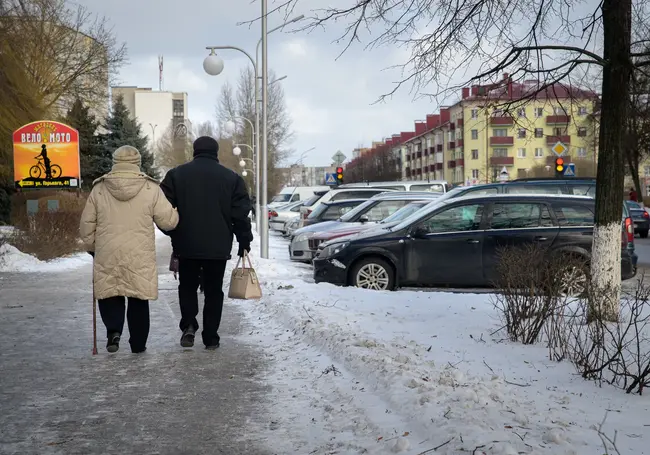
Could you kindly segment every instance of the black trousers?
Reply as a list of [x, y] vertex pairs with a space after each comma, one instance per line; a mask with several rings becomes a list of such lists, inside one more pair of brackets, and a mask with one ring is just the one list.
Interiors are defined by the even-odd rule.
[[146, 348], [146, 344], [150, 328], [149, 301], [130, 297], [128, 299], [128, 310], [125, 307], [125, 297], [117, 296], [98, 300], [99, 311], [107, 331], [107, 337], [114, 333], [122, 334], [125, 320], [125, 308], [130, 337], [129, 342], [132, 352], [142, 352]]
[[199, 311], [197, 291], [202, 278], [205, 302], [203, 312], [203, 329], [202, 333], [203, 343], [207, 346], [213, 346], [218, 344], [220, 339], [218, 332], [222, 316], [224, 294], [222, 287], [227, 260], [204, 260], [179, 258], [179, 297], [181, 313], [181, 320], [179, 326], [182, 331], [192, 326], [197, 331], [199, 327], [197, 316]]

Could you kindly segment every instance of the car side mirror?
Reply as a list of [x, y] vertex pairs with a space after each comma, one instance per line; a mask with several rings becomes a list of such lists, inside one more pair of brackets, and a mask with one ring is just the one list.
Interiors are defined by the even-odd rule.
[[428, 233], [428, 231], [421, 225], [412, 229], [410, 235], [414, 238], [425, 238]]
[[368, 215], [364, 215], [360, 216], [359, 220], [361, 223], [365, 223], [369, 222], [369, 218]]

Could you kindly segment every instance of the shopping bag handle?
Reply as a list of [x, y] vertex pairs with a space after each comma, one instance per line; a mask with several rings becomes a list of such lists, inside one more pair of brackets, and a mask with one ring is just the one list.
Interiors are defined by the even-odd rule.
[[241, 263], [241, 268], [242, 272], [246, 267], [246, 260], [248, 260], [249, 267], [247, 267], [251, 269], [253, 268], [252, 263], [250, 259], [250, 256], [246, 250], [244, 250], [244, 252], [243, 257], [238, 257], [238, 260], [235, 269], [239, 268], [239, 267]]

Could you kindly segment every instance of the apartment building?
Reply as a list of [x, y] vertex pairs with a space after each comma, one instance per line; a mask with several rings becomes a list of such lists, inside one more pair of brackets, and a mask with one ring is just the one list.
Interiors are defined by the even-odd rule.
[[564, 161], [576, 163], [577, 171], [588, 166], [591, 170], [596, 160], [597, 132], [593, 116], [596, 98], [594, 93], [557, 84], [540, 91], [537, 81], [514, 83], [507, 74], [502, 81], [492, 85], [463, 88], [461, 100], [453, 106], [441, 108], [438, 114], [427, 115], [426, 120], [415, 122], [415, 136], [405, 143], [402, 178], [413, 179], [442, 179], [454, 184], [474, 184], [496, 181], [504, 171], [510, 179], [553, 174], [552, 165], [555, 158], [552, 148], [564, 149]]
[[150, 88], [144, 88], [133, 86], [112, 87], [112, 97], [123, 96], [125, 104], [132, 116], [141, 124], [142, 130], [149, 138], [149, 147], [155, 151], [154, 143], [170, 128], [178, 133], [191, 131], [191, 123], [188, 118], [188, 112], [187, 93], [183, 92], [155, 91]]

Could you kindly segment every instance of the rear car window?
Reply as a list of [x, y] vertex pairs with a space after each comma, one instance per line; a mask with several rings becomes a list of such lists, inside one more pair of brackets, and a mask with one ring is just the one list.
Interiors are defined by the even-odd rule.
[[569, 194], [587, 196], [591, 196], [591, 195], [595, 196], [595, 186], [593, 185], [569, 185]]
[[582, 205], [569, 204], [563, 203], [555, 203], [553, 206], [558, 222], [560, 226], [592, 226], [594, 223], [594, 214], [590, 208]]
[[563, 185], [554, 185], [550, 184], [536, 185], [528, 185], [512, 184], [505, 187], [506, 193], [513, 194], [563, 194]]
[[473, 189], [460, 194], [461, 197], [466, 196], [478, 196], [496, 194], [498, 193], [498, 190], [495, 186], [491, 188]]
[[378, 194], [385, 192], [385, 190], [381, 189], [376, 190], [358, 191], [342, 191], [334, 195], [331, 200], [336, 201], [350, 199], [364, 199], [369, 198]]
[[547, 207], [539, 204], [531, 203], [494, 203], [490, 228], [494, 230], [511, 229], [516, 229], [554, 226]]
[[642, 210], [642, 209], [641, 205], [636, 202], [632, 201], [625, 201], [625, 202], [631, 210], [632, 209]]
[[437, 184], [415, 184], [410, 186], [409, 191], [413, 191], [415, 192], [419, 191], [434, 192], [444, 192], [444, 186], [441, 184], [435, 183]]
[[309, 199], [303, 204], [305, 207], [309, 207], [314, 205], [315, 204], [322, 198], [325, 193], [321, 194], [323, 195], [316, 195], [316, 194]]
[[407, 201], [391, 200], [387, 200], [385, 201], [381, 201], [376, 204], [369, 210], [365, 214], [370, 222], [378, 222], [388, 217], [407, 204]]
[[483, 204], [468, 204], [447, 209], [437, 213], [424, 221], [420, 226], [428, 233], [434, 233], [457, 232], [478, 230], [480, 226], [483, 209]]
[[328, 204], [324, 203], [319, 205], [309, 214], [307, 218], [310, 219], [318, 219], [321, 215], [322, 214], [327, 211], [327, 210], [330, 206]]

